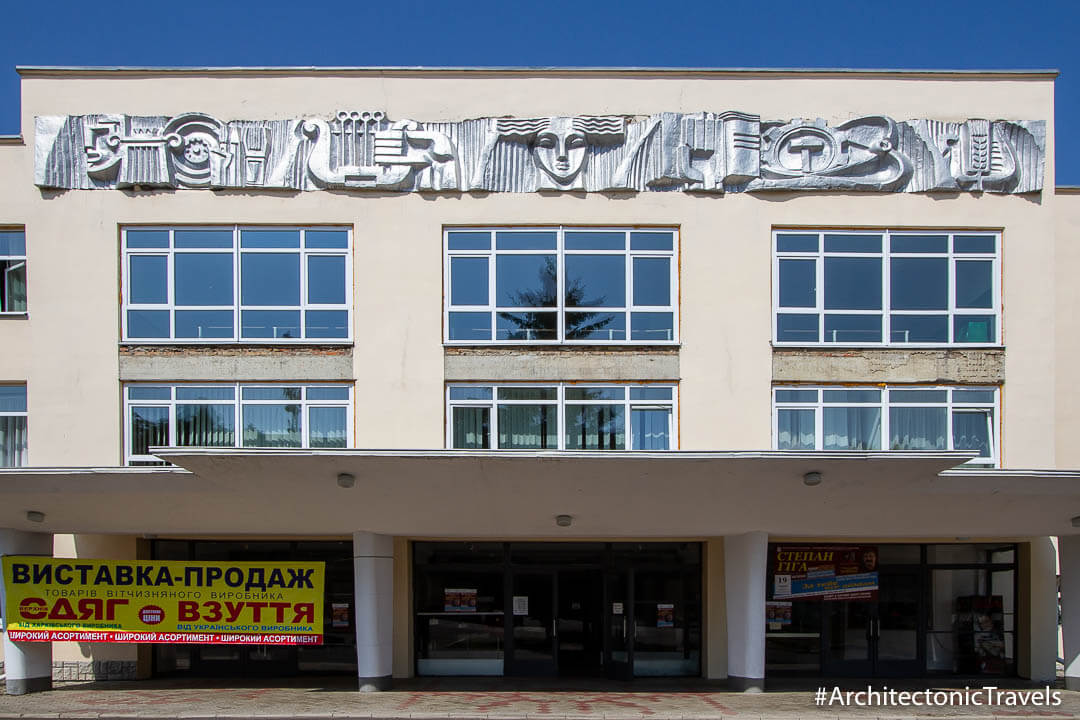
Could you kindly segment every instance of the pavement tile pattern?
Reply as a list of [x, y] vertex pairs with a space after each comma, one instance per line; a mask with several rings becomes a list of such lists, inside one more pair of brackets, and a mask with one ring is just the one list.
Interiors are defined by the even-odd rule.
[[[455, 719], [498, 720], [656, 720], [736, 718], [742, 720], [844, 719], [923, 720], [930, 718], [1011, 720], [1015, 718], [1080, 719], [1080, 692], [1058, 691], [1063, 702], [1057, 707], [1022, 706], [866, 707], [817, 706], [813, 688], [795, 686], [761, 694], [723, 692], [718, 686], [701, 682], [651, 686], [642, 684], [529, 682], [407, 681], [398, 683], [391, 692], [358, 694], [354, 681], [345, 678], [303, 679], [284, 681], [165, 680], [58, 684], [53, 691], [23, 696], [0, 695], [0, 720], [151, 718], [185, 720], [220, 718], [300, 719], [445, 720]], [[923, 690], [935, 684], [909, 682], [889, 687]], [[865, 690], [867, 685], [848, 682], [850, 690]], [[1030, 690], [1026, 685], [1013, 684], [1015, 688]]]

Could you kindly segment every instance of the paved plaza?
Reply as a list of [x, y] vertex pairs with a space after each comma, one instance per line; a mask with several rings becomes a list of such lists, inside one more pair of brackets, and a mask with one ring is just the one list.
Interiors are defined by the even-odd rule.
[[[772, 718], [890, 718], [1080, 718], [1080, 693], [1060, 690], [1060, 706], [1017, 705], [919, 707], [876, 704], [871, 707], [816, 706], [814, 685], [790, 684], [763, 694], [730, 693], [710, 683], [614, 683], [610, 682], [422, 680], [401, 682], [391, 692], [362, 694], [355, 691], [355, 681], [348, 678], [305, 678], [290, 681], [272, 678], [264, 681], [166, 680], [64, 684], [49, 692], [22, 696], [0, 696], [0, 720], [39, 718], [262, 718], [489, 718], [493, 719], [552, 718], [635, 720], [639, 718], [737, 718], [749, 720]], [[875, 683], [874, 689], [924, 690], [928, 688], [963, 689], [963, 685], [940, 686], [933, 681], [899, 681], [895, 683]], [[848, 681], [841, 688], [854, 691], [867, 689], [862, 681]], [[1010, 690], [1029, 692], [1038, 688], [1003, 682]], [[972, 688], [981, 687], [981, 681], [971, 683]]]

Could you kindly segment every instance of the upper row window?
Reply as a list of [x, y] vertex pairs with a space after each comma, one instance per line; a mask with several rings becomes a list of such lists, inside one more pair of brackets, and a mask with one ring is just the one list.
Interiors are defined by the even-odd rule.
[[249, 341], [350, 340], [351, 232], [346, 228], [178, 227], [174, 228], [126, 228], [123, 232], [123, 336], [124, 340]]
[[0, 230], [0, 313], [25, 313], [27, 309], [26, 300], [26, 261], [25, 234], [23, 230]]
[[445, 340], [449, 343], [615, 343], [670, 344], [677, 341], [677, 232], [672, 229], [557, 228], [448, 229], [445, 233]]
[[1000, 235], [995, 233], [899, 232], [779, 231], [774, 233], [774, 341], [779, 344], [910, 345], [999, 345], [1001, 336], [1000, 289]]

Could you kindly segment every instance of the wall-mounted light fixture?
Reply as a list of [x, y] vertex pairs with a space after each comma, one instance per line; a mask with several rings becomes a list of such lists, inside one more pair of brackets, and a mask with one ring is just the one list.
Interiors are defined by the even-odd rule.
[[573, 521], [573, 517], [568, 514], [561, 514], [556, 516], [555, 520], [557, 526], [562, 527], [570, 527]]
[[1071, 525], [1074, 527], [1080, 527], [1080, 516], [1075, 516], [1071, 518]]
[[43, 512], [31, 510], [32, 511], [27, 511], [26, 516], [27, 520], [31, 522], [40, 523], [45, 520], [45, 515]]
[[352, 488], [355, 484], [355, 476], [350, 473], [339, 473], [337, 476], [337, 483], [340, 488]]
[[812, 487], [815, 486], [820, 485], [822, 481], [822, 476], [820, 472], [816, 471], [811, 471], [803, 474], [803, 481], [804, 485]]

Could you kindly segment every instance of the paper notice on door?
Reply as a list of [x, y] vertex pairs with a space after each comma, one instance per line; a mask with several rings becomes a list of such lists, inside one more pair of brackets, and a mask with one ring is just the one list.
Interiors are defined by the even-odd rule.
[[513, 596], [513, 615], [518, 616], [527, 616], [529, 613], [529, 600], [528, 596]]

